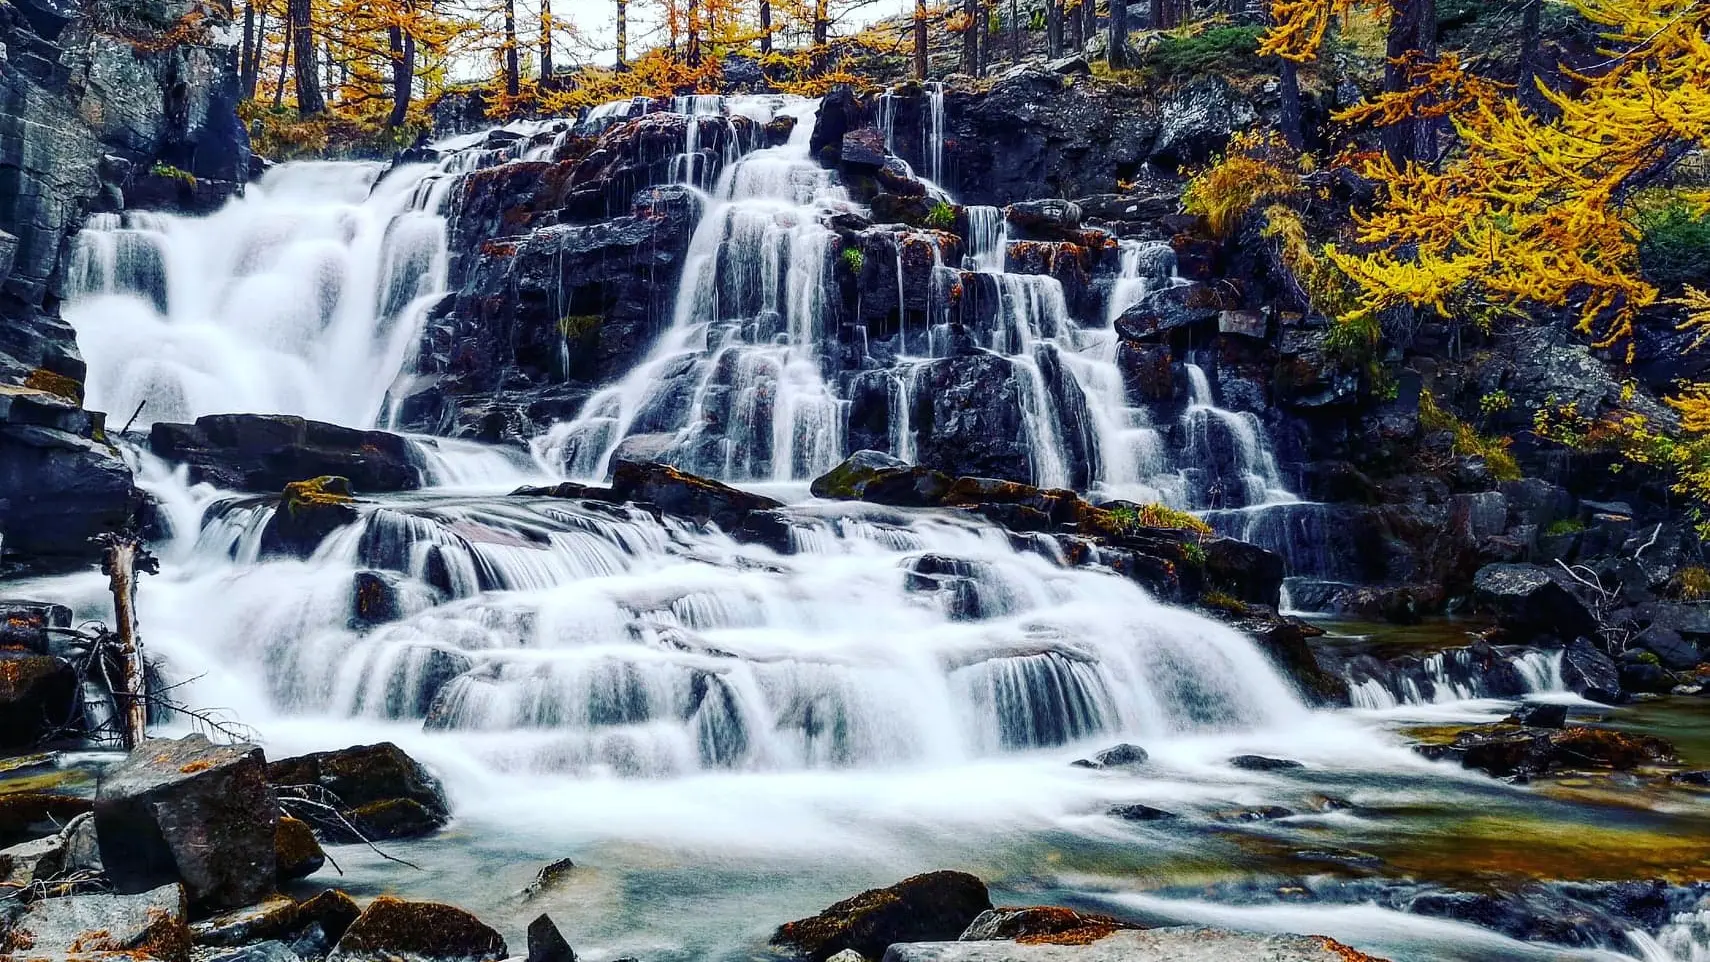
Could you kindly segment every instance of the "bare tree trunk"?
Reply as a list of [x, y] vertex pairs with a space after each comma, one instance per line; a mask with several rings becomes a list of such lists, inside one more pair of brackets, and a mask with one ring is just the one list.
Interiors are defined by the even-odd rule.
[[1537, 60], [1539, 56], [1541, 26], [1540, 21], [1542, 0], [1523, 0], [1524, 4], [1520, 29], [1518, 69], [1516, 91], [1520, 103], [1536, 113], [1542, 105], [1543, 99], [1537, 87]]
[[1083, 30], [1086, 43], [1090, 44], [1097, 35], [1098, 31], [1097, 4], [1096, 0], [1083, 0], [1082, 9], [1084, 25]]
[[306, 118], [326, 112], [325, 103], [320, 86], [321, 82], [317, 59], [317, 47], [313, 28], [311, 0], [289, 0], [293, 35], [292, 44], [295, 56], [295, 82], [299, 115]]
[[1011, 42], [1011, 63], [1017, 63], [1021, 62], [1023, 51], [1023, 31], [1019, 13], [1018, 0], [1010, 0], [1009, 11]]
[[970, 76], [978, 76], [978, 47], [980, 26], [978, 22], [979, 10], [978, 0], [963, 0], [963, 13], [967, 23], [962, 37], [961, 66], [962, 72]]
[[1295, 151], [1304, 150], [1304, 137], [1300, 88], [1296, 63], [1286, 58], [1278, 58], [1280, 62], [1279, 124], [1286, 141]]
[[702, 30], [700, 6], [700, 0], [688, 0], [686, 61], [690, 67], [699, 67], [701, 62], [701, 34]]
[[289, 68], [291, 64], [294, 44], [294, 19], [288, 10], [284, 25], [284, 31], [278, 79], [274, 96], [273, 105], [276, 110], [282, 106]]
[[1059, 58], [1063, 51], [1063, 17], [1062, 0], [1046, 0], [1046, 8], [1047, 18], [1046, 23], [1048, 58], [1053, 59]]
[[1107, 58], [1110, 69], [1118, 70], [1127, 69], [1128, 37], [1128, 19], [1127, 0], [1110, 0], [1110, 31]]
[[388, 34], [392, 64], [393, 107], [389, 119], [389, 125], [395, 128], [406, 124], [412, 95], [415, 63], [415, 41], [413, 36], [396, 25], [388, 28]]
[[995, 0], [979, 0], [981, 41], [979, 63], [979, 76], [986, 76], [994, 59], [994, 50], [997, 44], [999, 28], [997, 24], [998, 19], [995, 8]]
[[616, 0], [616, 19], [615, 68], [620, 71], [627, 68], [627, 8], [628, 0]]
[[830, 17], [829, 0], [814, 0], [812, 27], [812, 72], [816, 74], [824, 72], [829, 65], [829, 23]]
[[759, 20], [761, 33], [760, 40], [760, 49], [762, 56], [770, 54], [773, 48], [772, 31], [772, 12], [770, 0], [760, 0], [759, 9]]
[[159, 573], [158, 561], [149, 554], [138, 538], [129, 534], [108, 534], [101, 539], [104, 546], [102, 572], [109, 577], [109, 586], [114, 600], [115, 630], [121, 656], [119, 693], [123, 720], [121, 736], [124, 749], [133, 749], [146, 738], [147, 714], [146, 667], [136, 617], [136, 576], [143, 573]]
[[[1416, 52], [1426, 57], [1434, 56], [1437, 21], [1435, 0], [1398, 0], [1393, 6], [1386, 46], [1385, 91], [1392, 93], [1405, 92], [1412, 84], [1407, 71], [1408, 55]], [[1395, 164], [1424, 160], [1434, 155], [1435, 125], [1430, 118], [1413, 118], [1383, 128], [1382, 138], [1386, 153]]]
[[539, 41], [540, 57], [540, 67], [539, 78], [543, 85], [551, 81], [554, 72], [552, 31], [553, 27], [553, 18], [550, 0], [540, 0], [540, 37]]
[[1085, 6], [1085, 0], [1080, 0], [1072, 11], [1068, 12], [1067, 23], [1070, 46], [1079, 52], [1084, 53], [1086, 40], [1084, 29], [1083, 7]]
[[255, 4], [254, 0], [249, 0], [244, 6], [243, 31], [240, 52], [240, 97], [244, 99], [253, 98], [256, 81], [255, 73], [258, 43]]
[[520, 70], [516, 29], [515, 0], [505, 0], [504, 11], [504, 36], [503, 67], [506, 93], [513, 98], [520, 94]]
[[1167, 0], [1149, 0], [1148, 19], [1152, 30], [1161, 30], [1167, 28]]
[[927, 7], [926, 0], [915, 0], [913, 20], [913, 45], [914, 75], [916, 80], [925, 80], [928, 72], [927, 15]]

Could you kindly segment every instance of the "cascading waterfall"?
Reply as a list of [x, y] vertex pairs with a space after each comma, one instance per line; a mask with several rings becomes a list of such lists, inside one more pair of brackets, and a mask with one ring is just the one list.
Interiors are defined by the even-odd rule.
[[70, 268], [66, 312], [89, 364], [89, 406], [124, 416], [141, 406], [139, 422], [186, 421], [205, 414], [244, 411], [297, 414], [348, 425], [371, 426], [381, 415], [387, 391], [414, 347], [425, 309], [446, 285], [445, 227], [437, 209], [447, 179], [428, 164], [386, 171], [380, 164], [300, 163], [275, 168], [222, 210], [201, 219], [144, 213], [98, 215], [77, 237]]
[[[946, 132], [945, 89], [942, 82], [927, 82], [922, 85], [925, 89], [927, 117], [921, 127], [920, 157], [926, 169], [915, 172], [937, 190], [943, 175], [943, 155]], [[897, 147], [895, 136], [897, 99], [893, 91], [887, 90], [880, 94], [879, 111], [879, 124], [889, 152], [897, 154]]]

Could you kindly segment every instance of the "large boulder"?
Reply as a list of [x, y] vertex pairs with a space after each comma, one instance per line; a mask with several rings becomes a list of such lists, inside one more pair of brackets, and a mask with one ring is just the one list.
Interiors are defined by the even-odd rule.
[[262, 556], [305, 558], [311, 556], [325, 538], [340, 528], [355, 522], [359, 516], [349, 479], [337, 476], [322, 476], [286, 484], [276, 509], [262, 529], [259, 545]]
[[1609, 704], [1616, 704], [1624, 700], [1620, 675], [1620, 667], [1603, 651], [1587, 639], [1579, 638], [1566, 647], [1563, 657], [1562, 674], [1567, 689], [1591, 700]]
[[1235, 133], [1246, 129], [1258, 121], [1258, 113], [1250, 100], [1226, 78], [1214, 72], [1206, 72], [1165, 98], [1159, 108], [1161, 125], [1152, 148], [1151, 160], [1166, 167], [1179, 167], [1203, 163], [1222, 150]]
[[40, 654], [49, 653], [53, 629], [67, 629], [71, 627], [72, 611], [60, 604], [19, 600], [0, 600], [0, 649], [19, 649]]
[[[287, 758], [267, 765], [267, 780], [283, 793], [300, 795], [314, 801], [326, 801], [343, 808], [357, 831], [370, 840], [411, 837], [431, 833], [449, 822], [450, 810], [441, 783], [423, 766], [391, 742]], [[340, 843], [359, 841], [341, 818], [321, 814], [311, 806], [300, 813], [327, 840]]]
[[[973, 476], [1036, 483], [1024, 408], [1022, 376], [1010, 360], [992, 353], [965, 357], [942, 358], [922, 363], [917, 371], [909, 424], [917, 433], [917, 461], [951, 476]], [[858, 416], [852, 405], [850, 419]]]
[[219, 746], [198, 733], [177, 740], [155, 739], [145, 741], [101, 779], [94, 808], [102, 861], [116, 890], [130, 894], [181, 881], [192, 905], [216, 910], [250, 905], [273, 890], [276, 883], [275, 837], [280, 810], [267, 784], [263, 751], [251, 745]]
[[1642, 765], [1669, 764], [1679, 761], [1672, 745], [1659, 738], [1581, 726], [1541, 729], [1500, 724], [1461, 731], [1449, 745], [1422, 746], [1421, 752], [1429, 757], [1459, 761], [1464, 767], [1500, 777], [1521, 779], [1564, 771], [1604, 770], [1627, 771]]
[[307, 877], [324, 866], [326, 857], [310, 825], [298, 819], [286, 816], [279, 819], [275, 844], [277, 872], [281, 882]]
[[863, 500], [892, 505], [921, 507], [941, 504], [954, 482], [949, 476], [929, 468], [911, 465], [886, 453], [869, 449], [855, 452], [833, 469], [811, 482], [810, 491], [815, 497], [837, 500]]
[[19, 952], [6, 958], [29, 959], [64, 959], [77, 956], [99, 957], [104, 953], [119, 953], [109, 958], [153, 959], [162, 962], [189, 962], [192, 938], [187, 924], [188, 907], [183, 887], [173, 884], [133, 894], [95, 894], [46, 899], [34, 902], [9, 933], [0, 936], [0, 943]]
[[394, 962], [399, 959], [412, 959], [424, 962], [495, 962], [508, 956], [506, 942], [500, 934], [461, 909], [439, 903], [406, 901], [383, 895], [373, 901], [343, 934], [327, 962]]
[[1583, 600], [1565, 584], [1565, 576], [1538, 565], [1524, 564], [1491, 564], [1475, 572], [1473, 584], [1476, 602], [1483, 608], [1495, 614], [1500, 625], [1514, 636], [1512, 640], [1524, 642], [1540, 636], [1568, 639], [1597, 634], [1599, 626], [1597, 620]]
[[1055, 906], [1030, 906], [1032, 907], [995, 909], [984, 912], [963, 932], [958, 941], [1024, 940], [1030, 943], [1083, 944], [1099, 940], [1118, 930], [1140, 928], [1135, 924], [1100, 915], [1090, 915]]
[[716, 524], [725, 531], [737, 530], [750, 512], [782, 508], [782, 502], [740, 490], [716, 481], [684, 473], [666, 464], [620, 461], [613, 470], [612, 493], [619, 500], [653, 504], [668, 514]]
[[157, 456], [188, 465], [192, 481], [206, 482], [223, 489], [258, 492], [278, 491], [290, 483], [321, 476], [343, 476], [358, 490], [375, 493], [417, 489], [422, 479], [416, 451], [406, 438], [383, 431], [358, 430], [287, 415], [226, 414], [201, 417], [193, 424], [154, 423], [150, 435], [150, 448]]
[[1223, 301], [1212, 288], [1204, 284], [1188, 283], [1165, 287], [1149, 292], [1119, 315], [1115, 323], [1117, 331], [1125, 338], [1142, 343], [1184, 339], [1197, 335], [1197, 339], [1203, 341], [1216, 333], [1218, 320], [1223, 310]]
[[78, 685], [76, 673], [69, 664], [54, 656], [13, 649], [0, 649], [0, 751], [26, 748], [56, 733], [76, 726], [78, 705]]
[[813, 962], [824, 962], [840, 952], [851, 950], [868, 959], [879, 959], [893, 943], [957, 939], [981, 914], [992, 908], [985, 884], [977, 878], [962, 872], [941, 871], [915, 876], [890, 887], [870, 890], [837, 903], [816, 916], [784, 924], [772, 937], [773, 945]]

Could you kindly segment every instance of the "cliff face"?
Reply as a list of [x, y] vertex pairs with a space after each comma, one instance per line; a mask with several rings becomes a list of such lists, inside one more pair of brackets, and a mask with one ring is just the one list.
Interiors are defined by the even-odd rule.
[[[247, 138], [235, 114], [238, 94], [236, 49], [218, 38], [230, 24], [231, 10], [222, 0], [5, 0], [0, 3], [0, 539], [0, 565], [53, 568], [81, 563], [90, 556], [87, 536], [129, 523], [140, 504], [127, 468], [102, 438], [102, 414], [82, 410], [84, 369], [73, 332], [59, 314], [75, 231], [90, 214], [125, 210], [127, 199], [158, 193], [163, 180], [210, 185], [242, 183], [251, 165]], [[165, 178], [153, 173], [157, 165], [183, 172]]]

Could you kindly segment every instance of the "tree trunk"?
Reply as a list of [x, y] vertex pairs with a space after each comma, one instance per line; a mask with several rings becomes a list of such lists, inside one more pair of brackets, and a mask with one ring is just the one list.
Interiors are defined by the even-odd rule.
[[979, 75], [983, 77], [989, 73], [998, 39], [997, 15], [995, 8], [995, 0], [980, 0], [981, 40], [979, 63]]
[[1167, 9], [1166, 0], [1148, 0], [1148, 21], [1152, 30], [1162, 30], [1167, 28]]
[[1084, 24], [1083, 30], [1086, 41], [1089, 45], [1097, 35], [1098, 29], [1097, 4], [1096, 0], [1083, 0], [1082, 7]]
[[292, 44], [295, 56], [295, 69], [294, 76], [299, 115], [305, 118], [325, 113], [325, 102], [321, 91], [315, 37], [312, 22], [312, 0], [289, 0], [289, 8], [292, 20]]
[[243, 29], [240, 53], [240, 98], [245, 99], [253, 99], [256, 82], [255, 74], [258, 45], [256, 14], [254, 0], [250, 0], [244, 6]]
[[539, 78], [543, 85], [551, 81], [554, 72], [552, 31], [554, 26], [550, 0], [540, 0], [540, 37], [539, 41], [540, 57], [540, 67]]
[[294, 18], [288, 9], [284, 25], [284, 30], [278, 80], [274, 96], [273, 105], [276, 110], [282, 106], [284, 93], [287, 81], [288, 71], [292, 61], [292, 54], [294, 43]]
[[1519, 59], [1516, 90], [1517, 96], [1521, 104], [1536, 113], [1544, 106], [1545, 101], [1537, 86], [1537, 62], [1539, 57], [1541, 28], [1540, 21], [1542, 0], [1524, 0], [1519, 42]]
[[690, 67], [699, 67], [701, 62], [701, 43], [700, 0], [689, 0], [687, 12], [686, 61]]
[[1280, 62], [1279, 124], [1286, 141], [1295, 151], [1304, 150], [1304, 137], [1301, 100], [1297, 63], [1286, 58], [1278, 58]]
[[770, 0], [760, 0], [759, 9], [759, 20], [761, 33], [760, 40], [760, 49], [762, 56], [770, 54], [773, 48], [772, 31], [772, 13]]
[[926, 0], [915, 0], [913, 19], [913, 66], [915, 80], [925, 80], [928, 72], [928, 58], [927, 9]]
[[104, 546], [102, 572], [109, 577], [109, 587], [113, 597], [115, 617], [115, 632], [120, 654], [120, 678], [117, 692], [122, 721], [120, 736], [126, 751], [134, 748], [146, 738], [147, 710], [146, 666], [136, 618], [136, 577], [142, 573], [158, 573], [158, 561], [151, 556], [135, 536], [126, 534], [108, 534], [101, 539]]
[[520, 71], [516, 27], [515, 0], [505, 0], [504, 11], [504, 48], [503, 67], [506, 92], [511, 97], [517, 97], [520, 92]]
[[1071, 39], [1070, 44], [1077, 52], [1084, 53], [1086, 40], [1084, 29], [1083, 9], [1085, 5], [1085, 0], [1081, 0], [1072, 11], [1068, 13], [1068, 32]]
[[388, 33], [392, 66], [393, 107], [388, 121], [390, 126], [395, 128], [406, 124], [411, 100], [414, 76], [415, 42], [414, 37], [397, 26], [388, 27]]
[[829, 0], [815, 0], [813, 9], [812, 30], [812, 72], [816, 74], [822, 73], [828, 68], [829, 50]]
[[1019, 13], [1018, 0], [1010, 0], [1009, 11], [1011, 42], [1011, 63], [1020, 63], [1023, 53], [1023, 31]]
[[978, 76], [978, 50], [980, 27], [978, 22], [979, 10], [978, 0], [963, 0], [963, 13], [967, 23], [962, 37], [961, 68], [962, 72], [970, 76]]
[[[1407, 70], [1408, 55], [1415, 52], [1426, 57], [1435, 56], [1436, 16], [1435, 0], [1397, 0], [1393, 5], [1386, 46], [1385, 91], [1399, 94], [1411, 86]], [[1382, 138], [1385, 150], [1392, 161], [1399, 166], [1409, 161], [1420, 161], [1434, 156], [1435, 124], [1428, 118], [1414, 118], [1383, 128]]]
[[627, 6], [628, 0], [616, 0], [616, 17], [615, 68], [620, 71], [627, 69]]
[[1061, 57], [1063, 49], [1063, 17], [1062, 0], [1046, 0], [1046, 8], [1047, 18], [1046, 23], [1048, 59], [1056, 59]]
[[1127, 0], [1110, 0], [1110, 28], [1107, 61], [1111, 70], [1128, 69], [1128, 21]]

